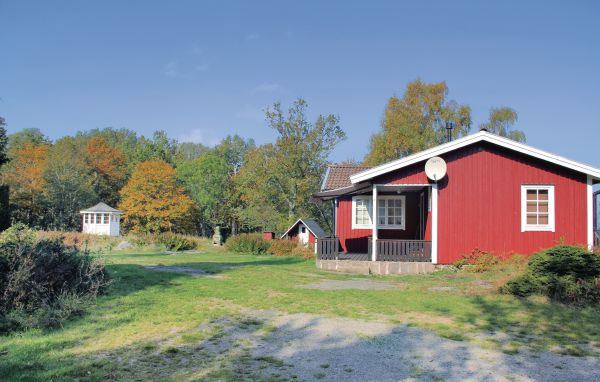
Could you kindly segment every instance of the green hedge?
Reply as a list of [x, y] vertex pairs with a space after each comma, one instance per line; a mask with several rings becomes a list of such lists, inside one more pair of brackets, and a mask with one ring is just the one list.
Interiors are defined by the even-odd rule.
[[249, 233], [251, 234], [241, 234], [232, 236], [226, 241], [225, 245], [227, 249], [233, 252], [242, 253], [247, 253], [251, 254], [258, 255], [266, 254], [270, 247], [270, 242], [263, 239], [261, 234]]
[[523, 297], [538, 294], [545, 295], [556, 301], [571, 303], [600, 303], [600, 255], [578, 246], [559, 245], [535, 254], [529, 259], [528, 266], [524, 274], [510, 281], [500, 291]]

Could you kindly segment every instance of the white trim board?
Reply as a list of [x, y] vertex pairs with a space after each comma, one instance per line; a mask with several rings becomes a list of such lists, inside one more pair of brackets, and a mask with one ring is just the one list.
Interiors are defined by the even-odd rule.
[[353, 184], [363, 182], [388, 173], [448, 152], [479, 142], [487, 142], [524, 154], [576, 171], [588, 175], [594, 180], [600, 180], [600, 169], [537, 149], [527, 145], [484, 131], [470, 135], [400, 159], [386, 163], [350, 176], [350, 179]]
[[586, 189], [587, 193], [586, 197], [587, 203], [587, 238], [588, 246], [591, 250], [594, 246], [594, 201], [593, 182], [592, 177], [588, 176], [587, 179], [587, 185]]

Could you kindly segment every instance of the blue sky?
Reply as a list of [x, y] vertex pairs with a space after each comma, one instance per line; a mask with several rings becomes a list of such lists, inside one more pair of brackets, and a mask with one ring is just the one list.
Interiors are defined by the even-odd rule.
[[450, 90], [449, 97], [473, 107], [474, 132], [493, 106], [511, 106], [519, 112], [518, 128], [524, 130], [531, 145], [600, 167], [598, 144], [600, 137], [600, 10], [599, 2], [507, 1], [488, 2], [444, 1], [238, 1], [0, 1], [0, 115], [7, 120], [9, 132], [35, 126], [53, 138], [83, 130], [110, 126], [129, 128], [146, 135], [163, 128], [174, 138], [212, 144], [229, 134], [237, 133], [262, 143], [274, 140], [274, 134], [265, 124], [262, 110], [279, 99], [285, 106], [298, 96], [308, 100], [311, 114], [328, 113], [338, 114], [349, 138], [335, 150], [332, 160], [363, 159], [371, 133], [378, 131], [384, 106], [390, 95], [401, 95], [407, 83], [418, 78], [430, 82], [446, 80]]

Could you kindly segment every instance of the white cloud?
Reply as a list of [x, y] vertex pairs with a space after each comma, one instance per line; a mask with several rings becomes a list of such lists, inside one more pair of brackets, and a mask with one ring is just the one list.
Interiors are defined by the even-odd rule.
[[249, 33], [244, 36], [244, 39], [247, 41], [257, 40], [260, 36], [258, 34], [254, 33]]
[[199, 128], [188, 130], [188, 132], [179, 136], [177, 139], [180, 142], [185, 142], [200, 143], [207, 146], [213, 146], [217, 145], [221, 140], [211, 134], [207, 134], [204, 130]]
[[262, 83], [254, 88], [251, 92], [254, 93], [266, 92], [270, 93], [275, 92], [283, 92], [285, 89], [279, 84], [275, 83], [271, 83], [265, 82], [266, 83]]

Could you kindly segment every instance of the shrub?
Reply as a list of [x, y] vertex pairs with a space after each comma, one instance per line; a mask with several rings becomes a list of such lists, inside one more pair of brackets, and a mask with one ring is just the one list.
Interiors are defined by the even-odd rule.
[[37, 231], [37, 239], [54, 238], [61, 238], [66, 246], [73, 246], [82, 251], [90, 250], [91, 251], [111, 251], [119, 242], [123, 238], [114, 237], [103, 235], [95, 235], [78, 232], [48, 231]]
[[160, 234], [156, 237], [156, 244], [163, 245], [168, 250], [172, 251], [189, 250], [196, 249], [198, 243], [184, 236], [170, 233], [164, 233]]
[[545, 295], [556, 301], [576, 303], [600, 302], [600, 256], [582, 247], [577, 246], [559, 245], [533, 255], [529, 260], [527, 268], [524, 274], [511, 280], [501, 288], [502, 292], [524, 297], [534, 294], [540, 294]]
[[494, 255], [490, 253], [476, 248], [468, 255], [463, 255], [463, 259], [457, 261], [453, 264], [456, 268], [461, 269], [465, 269], [471, 272], [475, 272], [479, 273], [488, 271], [493, 269], [500, 263], [500, 259]]
[[313, 259], [315, 258], [314, 247], [308, 246], [310, 247], [306, 247], [302, 245], [298, 245], [291, 251], [291, 256], [298, 257], [302, 257], [307, 260]]
[[285, 240], [276, 240], [272, 241], [269, 249], [268, 253], [275, 256], [285, 256], [302, 257], [305, 259], [315, 259], [314, 251], [314, 247], [306, 247], [300, 244], [295, 240]]
[[86, 302], [94, 298], [107, 287], [108, 277], [102, 261], [86, 252], [80, 252], [73, 246], [66, 246], [61, 238], [50, 238], [36, 239], [34, 232], [22, 225], [15, 225], [0, 235], [0, 330], [10, 330], [21, 327], [54, 327], [60, 325], [67, 318], [82, 311]]
[[270, 246], [270, 242], [264, 240], [260, 234], [239, 234], [241, 235], [231, 236], [226, 242], [226, 248], [232, 252], [243, 253], [247, 253], [256, 255], [265, 254]]
[[271, 244], [268, 253], [275, 256], [291, 256], [293, 251], [298, 245], [297, 241], [289, 240], [275, 240], [271, 242]]

